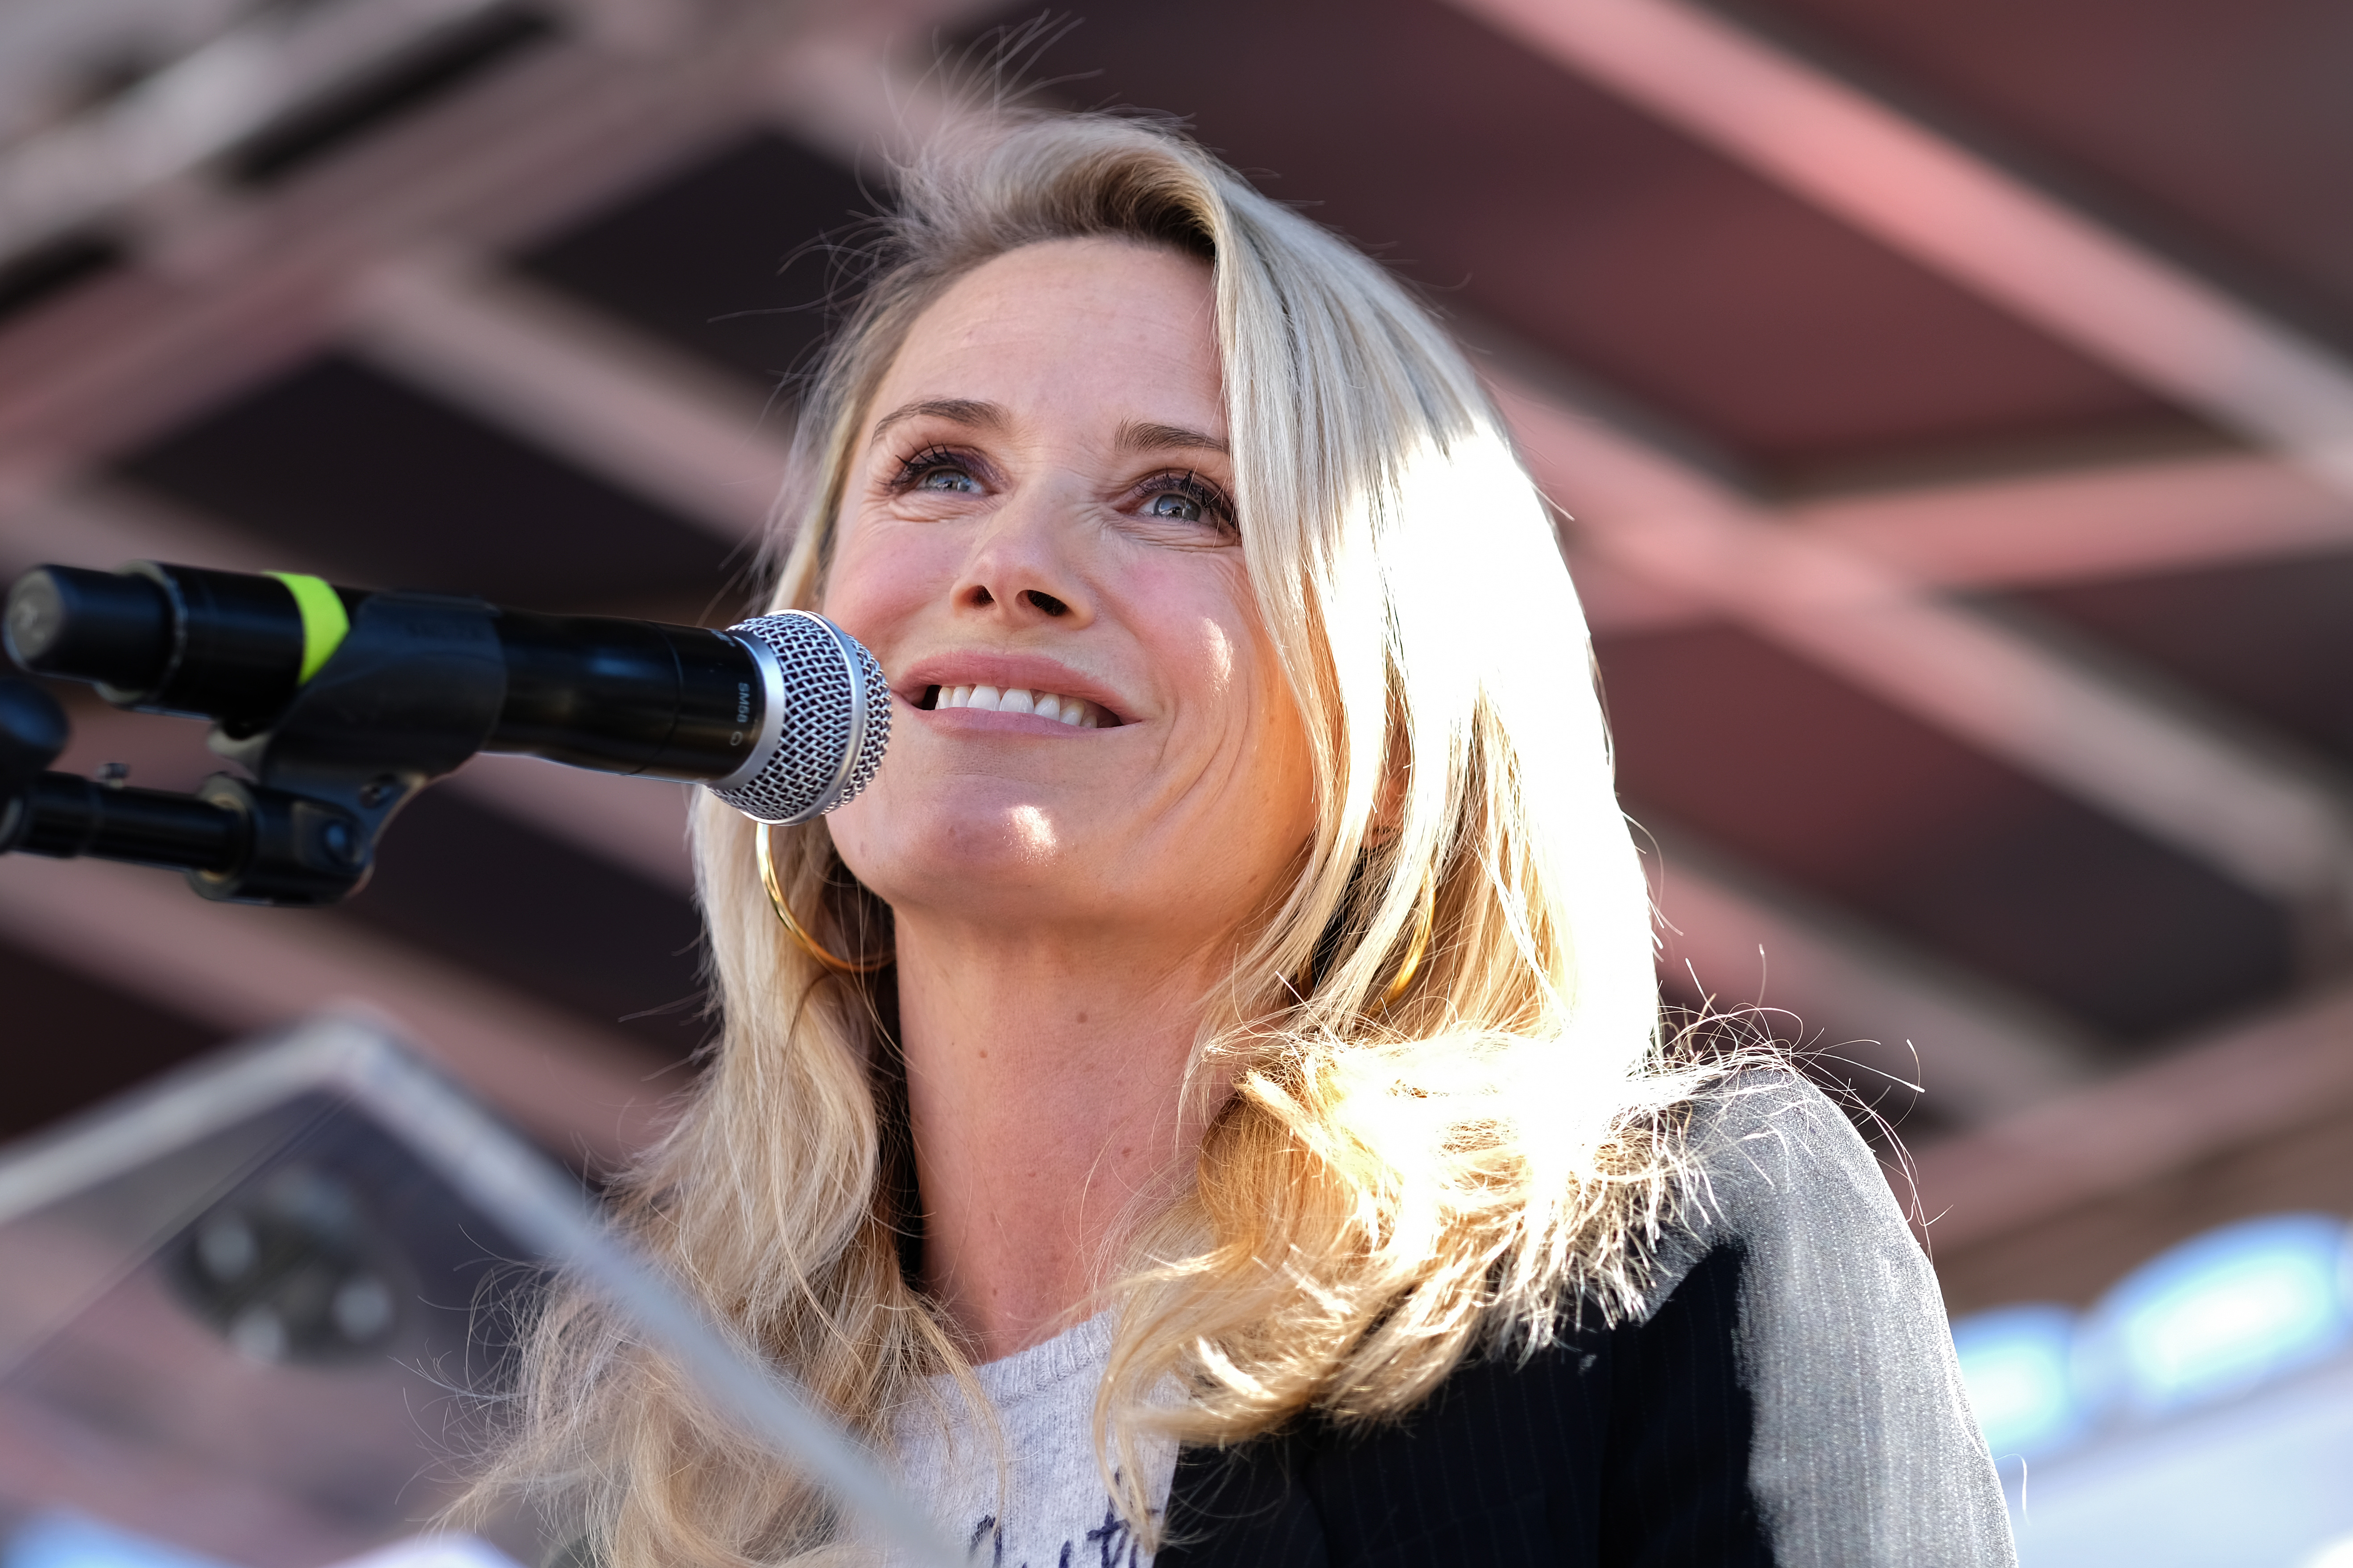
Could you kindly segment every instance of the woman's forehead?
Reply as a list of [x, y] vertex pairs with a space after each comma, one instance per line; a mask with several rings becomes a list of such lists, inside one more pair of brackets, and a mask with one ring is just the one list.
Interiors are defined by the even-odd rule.
[[1011, 249], [976, 266], [951, 285], [924, 315], [924, 321], [956, 313], [958, 307], [998, 310], [1032, 302], [1044, 308], [1117, 302], [1158, 304], [1190, 325], [1213, 326], [1213, 273], [1208, 262], [1165, 246], [1113, 237], [1083, 237], [1037, 242]]
[[1207, 263], [1167, 248], [1113, 238], [1043, 242], [997, 257], [957, 281], [914, 322], [873, 404], [870, 437], [909, 410], [955, 404], [997, 410], [1010, 417], [1060, 407], [1119, 419], [1155, 419], [1192, 427], [1212, 421], [1222, 437], [1222, 374], [1218, 353], [1212, 277]]

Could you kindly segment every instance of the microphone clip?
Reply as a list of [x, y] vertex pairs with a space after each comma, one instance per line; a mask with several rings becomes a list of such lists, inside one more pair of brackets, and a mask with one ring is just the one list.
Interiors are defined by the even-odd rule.
[[0, 850], [116, 859], [182, 869], [193, 889], [209, 900], [292, 907], [332, 905], [365, 884], [382, 830], [409, 798], [480, 752], [498, 722], [508, 683], [492, 605], [478, 599], [406, 592], [372, 594], [356, 606], [343, 641], [264, 728], [215, 723], [207, 747], [253, 775], [212, 774], [192, 794], [100, 785], [73, 773], [42, 771], [64, 748], [67, 726], [53, 699], [28, 682], [0, 681]]
[[207, 778], [196, 795], [246, 820], [248, 853], [227, 871], [189, 870], [190, 886], [207, 899], [291, 906], [332, 904], [359, 889], [372, 870], [377, 839], [395, 814], [424, 786], [453, 771], [481, 749], [498, 721], [508, 679], [495, 627], [498, 610], [482, 600], [404, 591], [375, 593], [356, 607], [343, 642], [267, 729], [242, 734], [216, 723], [206, 745], [252, 773], [252, 784], [226, 773]]

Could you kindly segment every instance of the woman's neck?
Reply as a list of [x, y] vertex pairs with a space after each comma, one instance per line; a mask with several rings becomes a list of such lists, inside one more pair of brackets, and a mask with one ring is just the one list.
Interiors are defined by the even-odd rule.
[[1123, 943], [1080, 934], [993, 931], [902, 915], [896, 934], [900, 1016], [923, 1215], [923, 1282], [987, 1362], [1044, 1340], [1096, 1310], [1100, 1272], [1123, 1222], [1176, 1197], [1191, 1176], [1203, 1127], [1179, 1112], [1180, 1089], [1210, 965], [1197, 960], [1171, 968], [1165, 947], [1150, 963]]

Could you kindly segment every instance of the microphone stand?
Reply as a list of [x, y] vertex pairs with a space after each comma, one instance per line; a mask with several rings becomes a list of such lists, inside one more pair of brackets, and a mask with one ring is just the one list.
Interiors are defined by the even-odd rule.
[[96, 858], [182, 869], [194, 890], [210, 900], [294, 907], [332, 905], [357, 889], [369, 876], [380, 834], [402, 805], [480, 750], [498, 721], [508, 681], [491, 605], [481, 600], [409, 592], [376, 593], [359, 605], [342, 644], [267, 728], [241, 732], [216, 722], [206, 744], [254, 775], [213, 774], [192, 794], [141, 789], [47, 769], [69, 738], [66, 715], [51, 696], [31, 681], [0, 677], [0, 851]]

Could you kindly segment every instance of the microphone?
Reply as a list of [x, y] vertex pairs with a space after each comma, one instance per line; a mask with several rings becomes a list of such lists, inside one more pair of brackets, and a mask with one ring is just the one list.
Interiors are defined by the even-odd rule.
[[[91, 683], [120, 707], [212, 719], [229, 738], [266, 732], [314, 679], [328, 688], [337, 678], [332, 658], [358, 621], [370, 621], [377, 662], [412, 660], [417, 668], [387, 727], [416, 726], [434, 705], [438, 669], [457, 672], [448, 684], [451, 726], [465, 728], [469, 702], [496, 710], [474, 750], [530, 754], [591, 770], [703, 783], [731, 805], [761, 822], [805, 823], [853, 799], [871, 779], [888, 745], [891, 698], [884, 673], [867, 648], [823, 617], [801, 610], [746, 619], [723, 632], [638, 620], [533, 614], [441, 595], [367, 593], [293, 574], [248, 574], [139, 562], [113, 574], [50, 564], [24, 573], [8, 591], [0, 639], [17, 664], [37, 674]], [[341, 722], [364, 728], [371, 709], [356, 701]], [[459, 688], [488, 684], [491, 699]]]

